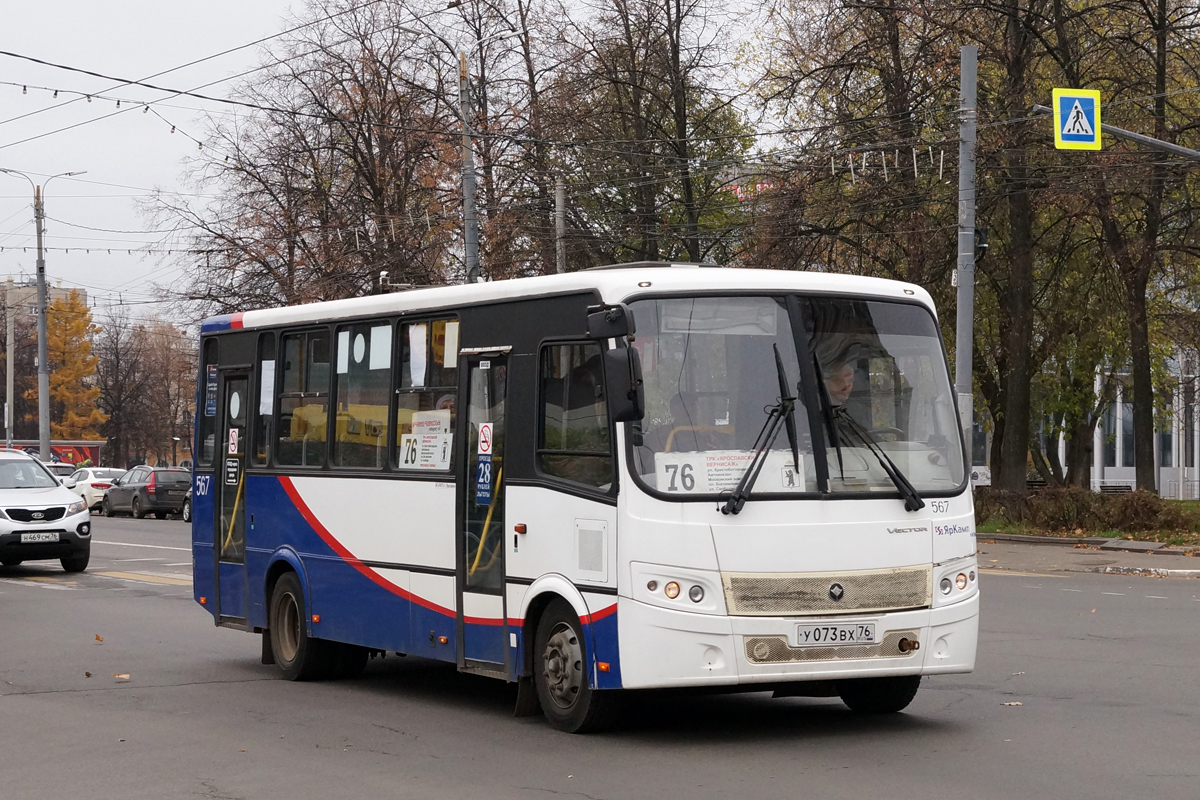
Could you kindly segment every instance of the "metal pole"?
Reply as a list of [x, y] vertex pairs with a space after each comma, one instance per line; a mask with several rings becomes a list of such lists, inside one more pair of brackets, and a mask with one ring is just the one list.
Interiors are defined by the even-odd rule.
[[49, 370], [47, 348], [47, 294], [43, 240], [43, 227], [44, 211], [40, 185], [35, 190], [35, 219], [37, 246], [37, 259], [36, 263], [38, 315], [37, 325], [38, 345], [38, 408], [39, 430], [39, 456], [44, 461], [51, 460], [50, 435]]
[[14, 345], [15, 333], [14, 308], [12, 300], [14, 282], [10, 275], [6, 280], [5, 299], [6, 333], [6, 392], [5, 413], [6, 447], [11, 450], [13, 446], [13, 425], [14, 407], [13, 403], [14, 385]]
[[[1192, 160], [1200, 161], [1200, 151], [1195, 150], [1107, 124], [1102, 122], [1101, 127], [1102, 133], [1129, 140], [1154, 149]], [[1032, 107], [1032, 112], [1037, 115], [1053, 115], [1053, 109], [1039, 104]]]
[[470, 114], [469, 78], [465, 53], [459, 52], [459, 98], [462, 127], [462, 181], [464, 216], [464, 249], [467, 283], [477, 283], [480, 278], [478, 251], [478, 225], [475, 204], [475, 176], [472, 139], [469, 122]]
[[565, 235], [565, 184], [561, 176], [556, 177], [555, 194], [556, 254], [556, 272], [561, 273], [566, 271]]
[[972, 382], [975, 225], [976, 189], [975, 170], [977, 54], [977, 46], [962, 46], [960, 54], [960, 102], [958, 224], [956, 350], [955, 377], [961, 424], [965, 443], [969, 453], [973, 450], [973, 395]]

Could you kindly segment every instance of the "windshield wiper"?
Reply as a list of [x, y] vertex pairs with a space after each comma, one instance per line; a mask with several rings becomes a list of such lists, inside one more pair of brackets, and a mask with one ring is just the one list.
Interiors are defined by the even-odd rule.
[[850, 414], [844, 406], [833, 407], [832, 412], [850, 433], [854, 434], [876, 458], [881, 467], [898, 489], [908, 511], [914, 512], [926, 506], [915, 488], [903, 473], [879, 446], [870, 435]]
[[754, 484], [766, 461], [766, 457], [779, 433], [781, 421], [785, 423], [794, 460], [793, 467], [798, 476], [800, 468], [798, 440], [795, 423], [795, 397], [788, 394], [788, 383], [777, 345], [773, 345], [781, 396], [779, 403], [769, 408], [768, 417], [755, 442], [753, 456], [737, 485], [726, 502], [720, 509], [723, 514], [738, 514], [748, 499]]

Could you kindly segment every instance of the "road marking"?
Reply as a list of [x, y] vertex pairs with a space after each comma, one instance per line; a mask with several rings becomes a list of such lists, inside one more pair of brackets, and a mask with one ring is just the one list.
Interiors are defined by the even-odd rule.
[[990, 575], [1004, 575], [1028, 577], [1052, 578], [1063, 579], [1071, 576], [1066, 575], [1026, 572], [1002, 569], [991, 567], [980, 567], [980, 573]]
[[143, 544], [113, 541], [94, 540], [92, 544], [112, 545], [132, 547], [156, 549], [162, 549], [192, 553], [191, 548], [186, 548]]
[[157, 562], [161, 561], [165, 561], [165, 558], [155, 557], [148, 557], [144, 558], [122, 559], [113, 559], [116, 563], [135, 562], [142, 562], [153, 561]]
[[35, 586], [41, 588], [56, 590], [65, 590], [69, 591], [77, 588], [73, 585], [65, 585], [49, 582], [44, 579], [36, 580], [32, 578], [18, 579], [6, 579], [0, 579], [0, 582], [16, 585]]
[[1084, 591], [1080, 589], [1068, 588], [1062, 588], [1059, 590], [1067, 592], [1081, 592]]
[[1168, 597], [1162, 596], [1145, 596], [1146, 599], [1169, 599]]
[[1103, 595], [1118, 596], [1125, 596], [1124, 593], [1104, 592], [1102, 592]]
[[186, 562], [172, 563], [164, 564], [163, 566], [171, 567], [184, 566], [193, 566], [193, 562], [189, 561], [190, 562]]
[[99, 576], [154, 584], [182, 586], [191, 586], [192, 582], [190, 579], [186, 580], [171, 577], [151, 575], [143, 573], [129, 572], [98, 572], [91, 573]]

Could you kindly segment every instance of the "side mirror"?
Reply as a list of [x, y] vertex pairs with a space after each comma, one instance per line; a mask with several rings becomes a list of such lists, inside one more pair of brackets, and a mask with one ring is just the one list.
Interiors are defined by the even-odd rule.
[[72, 489], [76, 488], [77, 482], [73, 480], [68, 479], [64, 480], [63, 484], [65, 488]]
[[636, 329], [632, 312], [626, 304], [592, 306], [588, 308], [587, 323], [587, 337], [594, 340], [602, 340], [612, 338], [621, 338], [635, 334]]
[[645, 417], [644, 389], [638, 353], [632, 346], [604, 351], [604, 365], [610, 415], [614, 422], [638, 421]]

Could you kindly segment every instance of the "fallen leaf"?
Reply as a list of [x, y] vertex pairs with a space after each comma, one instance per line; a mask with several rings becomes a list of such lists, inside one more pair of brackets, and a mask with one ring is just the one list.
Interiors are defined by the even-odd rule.
[[100, 635], [96, 634], [95, 637], [95, 641], [101, 644], [104, 640]]
[[1011, 742], [1012, 740], [1010, 739], [1006, 739], [1003, 741], [1007, 742]]
[[92, 673], [85, 671], [85, 678], [90, 678], [92, 675]]
[[996, 559], [990, 559], [990, 563], [996, 563], [999, 561]]
[[120, 680], [130, 680], [130, 674], [126, 673], [113, 673], [113, 678]]
[[1095, 613], [1096, 609], [1092, 609], [1090, 613]]
[[1001, 705], [1008, 706], [1021, 706], [1024, 704], [1019, 701], [1014, 701], [1010, 702], [1005, 702]]
[[1024, 675], [1026, 673], [1023, 671], [1019, 672], [1012, 673], [1013, 677], [1014, 676]]

